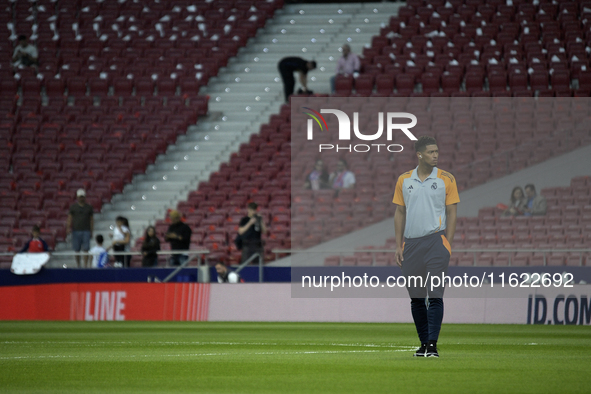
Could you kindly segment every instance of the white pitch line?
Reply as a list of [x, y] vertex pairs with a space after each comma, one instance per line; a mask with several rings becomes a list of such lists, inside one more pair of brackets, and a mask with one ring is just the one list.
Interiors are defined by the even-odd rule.
[[42, 344], [81, 344], [94, 347], [100, 344], [108, 344], [113, 345], [118, 344], [138, 345], [145, 346], [146, 344], [159, 345], [217, 345], [240, 346], [328, 346], [351, 347], [365, 347], [388, 348], [417, 348], [415, 346], [380, 344], [364, 343], [280, 343], [258, 342], [231, 342], [209, 341], [157, 341], [143, 342], [99, 341], [90, 341], [86, 342], [82, 341], [2, 341], [0, 344], [31, 344], [35, 345]]
[[[115, 358], [119, 359], [124, 358], [135, 358], [139, 357], [146, 358], [173, 357], [183, 358], [192, 357], [222, 356], [253, 355], [289, 355], [312, 354], [334, 354], [357, 353], [382, 353], [403, 352], [414, 351], [409, 349], [393, 349], [391, 350], [357, 350], [329, 351], [297, 351], [275, 352], [252, 352], [236, 354], [237, 353], [201, 353], [179, 354], [157, 355], [125, 355], [119, 356], [111, 355], [107, 355], [106, 358]], [[86, 358], [86, 356], [62, 355], [42, 355], [38, 356], [6, 356], [0, 357], [0, 360], [12, 360], [35, 359], [57, 359], [62, 358], [73, 359]]]

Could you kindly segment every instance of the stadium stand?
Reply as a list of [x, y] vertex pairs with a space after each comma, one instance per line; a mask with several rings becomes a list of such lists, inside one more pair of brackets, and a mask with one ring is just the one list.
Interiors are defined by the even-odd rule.
[[[470, 97], [589, 97], [589, 63], [587, 15], [591, 10], [591, 2], [541, 2], [534, 5], [523, 2], [481, 1], [429, 1], [415, 0], [407, 3], [364, 51], [362, 89], [355, 94], [359, 96]], [[458, 112], [450, 114], [438, 113], [437, 119], [453, 118], [440, 125], [453, 131], [448, 145], [447, 136], [438, 135], [436, 128], [431, 129], [447, 152], [455, 150], [452, 140], [458, 140], [469, 151], [457, 149], [453, 159], [439, 164], [455, 173], [461, 191], [547, 159], [552, 155], [590, 144], [588, 132], [582, 124], [569, 134], [561, 130], [552, 137], [552, 127], [529, 117], [530, 109], [523, 108], [515, 116], [499, 120], [490, 113], [477, 113], [473, 124], [478, 130], [478, 137], [470, 125], [464, 129], [461, 108]], [[554, 205], [547, 218], [496, 218], [490, 210], [484, 209], [478, 218], [459, 218], [458, 231], [462, 238], [453, 246], [459, 248], [499, 248], [584, 247], [587, 240], [581, 224]], [[534, 253], [519, 253], [514, 258], [494, 252], [476, 256], [472, 253], [456, 254], [452, 259], [452, 265], [485, 265], [493, 262], [497, 265], [584, 265], [589, 257], [576, 253], [566, 253], [546, 258]], [[572, 213], [581, 213], [589, 202], [588, 189], [582, 188], [575, 197], [572, 190], [543, 190], [555, 201], [556, 193], [565, 193]], [[357, 264], [355, 257], [347, 256], [347, 260], [333, 256], [325, 258], [325, 265]], [[373, 256], [375, 265], [392, 264], [387, 254], [359, 254], [364, 257]], [[572, 117], [587, 116], [587, 109], [572, 109]], [[570, 140], [556, 151], [558, 134]], [[375, 79], [375, 92], [367, 86], [368, 74]], [[500, 149], [502, 140], [504, 146], [518, 146], [511, 152]], [[526, 152], [519, 149], [528, 145], [536, 148], [534, 152]], [[573, 226], [569, 231], [561, 224], [563, 220]], [[383, 248], [395, 248], [392, 238]], [[537, 103], [521, 101], [526, 106], [540, 105], [543, 101]], [[470, 154], [471, 149], [478, 153], [480, 160]], [[581, 179], [573, 179], [573, 183], [587, 182]], [[392, 71], [398, 73], [392, 84]], [[501, 223], [509, 227], [499, 230]], [[531, 232], [532, 226], [542, 226]], [[474, 143], [477, 136], [481, 143]]]
[[[515, 29], [514, 25], [503, 23], [504, 19], [489, 12], [492, 6], [515, 23], [536, 18], [523, 17], [520, 5], [506, 7], [502, 4], [471, 4], [418, 1], [407, 3], [382, 31], [380, 35], [373, 38], [371, 47], [364, 49], [363, 72], [354, 82], [349, 76], [336, 79], [337, 97], [388, 96], [444, 97], [449, 96], [502, 97], [563, 96], [567, 89], [574, 95], [589, 95], [585, 90], [570, 88], [571, 79], [564, 80], [565, 73], [551, 85], [537, 82], [538, 59], [525, 50], [532, 27]], [[588, 132], [582, 125], [570, 132], [565, 142], [562, 130], [550, 130], [548, 121], [533, 118], [533, 113], [546, 106], [549, 112], [561, 112], [566, 101], [540, 101], [536, 104], [524, 99], [515, 119], [496, 120], [493, 108], [484, 103], [473, 119], [466, 119], [463, 105], [456, 101], [456, 108], [450, 108], [445, 101], [432, 101], [440, 107], [418, 113], [426, 129], [436, 136], [447, 152], [454, 152], [440, 164], [455, 173], [461, 190], [466, 189], [567, 152], [591, 141]], [[297, 217], [291, 224], [291, 243], [272, 239], [267, 248], [267, 258], [272, 258], [270, 251], [274, 246], [306, 248], [376, 222], [393, 213], [389, 186], [383, 187], [384, 179], [396, 180], [395, 168], [406, 168], [413, 163], [391, 157], [389, 168], [385, 169], [371, 158], [366, 161], [350, 163], [359, 178], [368, 181], [349, 194], [341, 194], [338, 198], [294, 189], [292, 210]], [[307, 163], [301, 167], [292, 167], [293, 179], [302, 179], [310, 170], [315, 157], [300, 158], [294, 155], [291, 163]], [[587, 54], [579, 54], [576, 60], [570, 56], [573, 67], [572, 76], [585, 75]], [[273, 125], [279, 116], [261, 128], [262, 142], [269, 144], [268, 125], [274, 131], [289, 127], [289, 116], [277, 127]], [[561, 66], [554, 58], [546, 56], [547, 47], [543, 47], [545, 76]], [[253, 138], [245, 156], [246, 161], [261, 148], [260, 139]], [[274, 215], [268, 198], [261, 198], [263, 211], [271, 223]], [[553, 19], [566, 18], [556, 10], [552, 13], [542, 5], [535, 9], [539, 15], [550, 14]], [[236, 177], [243, 180], [256, 176], [249, 168], [241, 173], [241, 167], [234, 167]], [[216, 243], [216, 247], [232, 261], [232, 245]], [[178, 206], [197, 210], [201, 201], [196, 198]], [[360, 207], [352, 202], [371, 196], [372, 204]], [[583, 8], [571, 11], [580, 21], [583, 17]], [[507, 40], [512, 33], [511, 45], [498, 46], [497, 41]], [[217, 198], [209, 204], [220, 206], [225, 202]], [[574, 105], [570, 112], [587, 115]], [[417, 26], [431, 20], [430, 27], [423, 29]], [[480, 129], [477, 137], [468, 121]], [[572, 33], [563, 45], [577, 38]], [[328, 168], [339, 158], [329, 158]], [[529, 67], [524, 69], [517, 67], [522, 63]], [[454, 33], [445, 25], [455, 27]], [[460, 14], [464, 22], [454, 17]], [[447, 128], [449, 133], [437, 132]], [[286, 204], [281, 208], [287, 210], [290, 205]], [[307, 221], [305, 226], [297, 220]], [[578, 79], [572, 78], [575, 87]], [[211, 182], [218, 183], [213, 176]]]
[[[501, 216], [502, 211], [494, 207], [481, 208], [477, 217], [459, 217], [454, 242], [454, 249], [480, 249], [476, 252], [454, 252], [449, 265], [473, 266], [589, 266], [591, 262], [591, 254], [575, 251], [579, 249], [587, 249], [591, 241], [591, 196], [591, 177], [577, 177], [572, 179], [570, 187], [544, 188], [540, 194], [546, 197], [548, 205], [547, 215], [541, 216]], [[352, 256], [330, 256], [325, 259], [325, 265], [394, 265], [393, 253], [379, 252], [371, 253], [362, 249], [392, 250], [396, 248], [395, 238], [390, 238], [384, 245], [363, 247]], [[521, 249], [521, 252], [502, 252], [503, 249]], [[543, 252], [544, 249], [558, 249], [562, 252]], [[491, 249], [483, 253], [482, 249]], [[537, 251], [527, 251], [535, 248]]]
[[[89, 201], [97, 211], [137, 175], [141, 173], [201, 116], [207, 113], [207, 98], [199, 95], [199, 90], [256, 32], [282, 3], [278, 1], [225, 1], [201, 2], [196, 6], [184, 1], [163, 1], [146, 6], [135, 2], [59, 0], [32, 3], [0, 1], [2, 12], [0, 55], [0, 134], [8, 143], [2, 147], [0, 195], [3, 202], [1, 251], [11, 251], [25, 239], [32, 224], [40, 224], [51, 247], [65, 238], [65, 215], [77, 188], [89, 190]], [[39, 70], [20, 69], [13, 75], [11, 64], [13, 42], [20, 33], [29, 36], [39, 51]], [[8, 263], [5, 257], [0, 264], [5, 268]]]
[[[60, 22], [41, 27], [39, 41], [44, 48], [40, 82], [26, 72], [17, 80], [2, 78], [2, 92], [11, 98], [0, 103], [3, 114], [0, 131], [14, 137], [6, 151], [11, 159], [0, 162], [8, 170], [18, 162], [17, 171], [2, 178], [11, 192], [1, 198], [20, 211], [65, 212], [56, 202], [71, 200], [71, 191], [81, 186], [92, 188], [98, 207], [146, 167], [144, 155], [119, 168], [120, 158], [139, 150], [152, 161], [203, 112], [192, 113], [192, 98], [265, 21], [281, 3], [238, 1], [213, 2], [229, 12], [215, 10], [212, 3], [162, 2], [146, 11], [132, 3], [71, 2], [78, 14], [67, 10], [65, 1], [32, 6], [33, 15], [55, 16]], [[363, 51], [363, 72], [357, 79], [337, 78], [337, 97], [379, 96], [444, 97], [499, 97], [590, 96], [591, 81], [588, 65], [586, 17], [591, 5], [571, 2], [530, 4], [470, 1], [408, 1]], [[231, 242], [246, 201], [256, 201], [271, 227], [266, 248], [266, 260], [273, 259], [272, 248], [306, 248], [393, 215], [390, 185], [384, 186], [384, 178], [395, 182], [398, 168], [407, 168], [412, 162], [390, 156], [388, 169], [376, 158], [350, 163], [361, 180], [355, 190], [335, 197], [295, 190], [290, 204], [291, 170], [297, 180], [310, 170], [313, 157], [291, 157], [290, 107], [284, 106], [237, 152], [178, 206], [194, 230], [192, 247], [205, 246], [214, 252], [210, 258], [235, 262], [238, 255]], [[503, 123], [490, 116], [494, 107], [480, 107], [471, 121], [479, 126], [479, 139], [466, 125], [464, 108], [441, 105], [418, 114], [429, 123], [424, 130], [449, 129], [450, 133], [434, 133], [450, 155], [440, 164], [455, 173], [463, 190], [590, 143], [591, 137], [585, 127], [571, 129], [566, 142], [540, 118], [534, 119], [530, 101], [523, 100], [520, 116]], [[11, 225], [0, 227], [0, 231], [14, 246], [22, 218], [17, 213]], [[565, 111], [565, 100], [539, 101], [551, 114]], [[117, 179], [105, 178], [106, 171], [94, 163], [101, 161], [121, 170]], [[157, 130], [157, 151], [144, 150], [141, 142]], [[54, 177], [40, 171], [39, 178], [16, 175], [38, 171], [41, 150], [47, 155], [41, 167]], [[14, 21], [28, 18], [23, 6], [6, 4], [12, 8]], [[50, 190], [56, 198], [40, 203], [33, 195]], [[78, 171], [91, 171], [90, 179], [73, 182]], [[177, 128], [155, 126], [176, 116]], [[391, 264], [386, 255], [376, 255], [375, 264]], [[350, 264], [369, 264], [368, 256], [349, 260]], [[168, 227], [164, 219], [155, 224], [159, 235]], [[569, 101], [566, 111], [577, 115], [577, 103]], [[146, 39], [137, 37], [139, 24], [150, 34]], [[65, 155], [53, 155], [49, 144], [56, 144]], [[58, 220], [53, 219], [54, 237], [59, 240]], [[20, 190], [34, 191], [31, 198], [23, 198]], [[105, 150], [87, 151], [98, 144], [105, 144]], [[199, 58], [201, 67], [187, 71]], [[353, 204], [370, 197], [372, 204]], [[64, 167], [61, 157], [74, 158]], [[188, 35], [179, 35], [171, 21]], [[217, 46], [208, 37], [221, 36]], [[300, 216], [309, 220], [306, 226], [298, 222]], [[298, 219], [293, 221], [289, 211], [298, 212]], [[500, 141], [515, 148], [503, 150]], [[225, 34], [231, 16], [230, 30], [234, 36]], [[143, 131], [140, 135], [128, 134], [135, 129]], [[329, 158], [329, 166], [337, 160], [337, 156]], [[326, 264], [342, 263], [330, 258]], [[0, 53], [10, 54], [8, 45]], [[465, 150], [476, 152], [467, 158]], [[290, 236], [299, 242], [292, 246]], [[33, 143], [36, 149], [25, 149]]]
[[[524, 97], [531, 96], [589, 96], [590, 90], [587, 81], [590, 76], [589, 64], [587, 19], [591, 3], [566, 1], [537, 3], [494, 1], [475, 1], [411, 0], [390, 19], [389, 25], [382, 28], [380, 35], [373, 38], [371, 47], [364, 49], [363, 66], [365, 73], [376, 76], [377, 92], [384, 93], [378, 82], [383, 80], [379, 75], [397, 73], [395, 92], [406, 94], [414, 92], [443, 95], [466, 93], [473, 96], [487, 95]], [[390, 95], [395, 91], [387, 86], [386, 91]], [[359, 94], [367, 94], [367, 87]]]

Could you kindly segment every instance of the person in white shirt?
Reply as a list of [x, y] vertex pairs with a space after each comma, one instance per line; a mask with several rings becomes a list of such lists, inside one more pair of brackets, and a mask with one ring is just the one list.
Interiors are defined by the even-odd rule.
[[104, 268], [108, 266], [109, 260], [108, 256], [107, 251], [103, 246], [104, 239], [102, 235], [98, 234], [95, 239], [97, 245], [90, 249], [89, 254], [93, 257], [92, 264], [92, 268]]
[[332, 187], [332, 188], [337, 190], [342, 189], [348, 189], [354, 187], [356, 181], [354, 173], [347, 169], [347, 164], [345, 160], [342, 159], [338, 161], [336, 171], [331, 174], [329, 179], [329, 183]]
[[224, 263], [218, 262], [215, 266], [217, 274], [217, 279], [219, 283], [240, 283], [241, 281], [240, 275], [233, 271], [231, 271], [226, 267]]
[[335, 93], [335, 86], [336, 76], [340, 74], [345, 75], [352, 75], [360, 70], [360, 61], [358, 55], [351, 53], [350, 45], [346, 44], [342, 46], [342, 52], [343, 56], [338, 60], [336, 68], [335, 75], [331, 77], [330, 81], [331, 87], [331, 92]]
[[[128, 220], [121, 216], [116, 217], [116, 225], [113, 231], [112, 237], [113, 241], [111, 248], [116, 252], [125, 252], [129, 251], [129, 248], [131, 237]], [[115, 255], [115, 267], [129, 267], [131, 256], [129, 255]]]
[[27, 37], [21, 34], [18, 39], [19, 44], [15, 48], [13, 54], [12, 60], [13, 64], [13, 68], [20, 68], [33, 66], [36, 67], [38, 60], [38, 53], [37, 49], [34, 45], [30, 44]]

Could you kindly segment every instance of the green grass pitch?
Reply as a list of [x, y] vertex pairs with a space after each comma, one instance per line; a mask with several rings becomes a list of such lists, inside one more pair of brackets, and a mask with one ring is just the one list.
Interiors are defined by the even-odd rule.
[[491, 392], [542, 393], [591, 392], [589, 369], [591, 365], [591, 328], [586, 326], [464, 325], [444, 324], [439, 343], [440, 358], [412, 358], [417, 342], [414, 326], [409, 324], [264, 323], [94, 322], [0, 322], [0, 392], [5, 393], [161, 393], [176, 392], [199, 393], [358, 393], [427, 392], [474, 393]]

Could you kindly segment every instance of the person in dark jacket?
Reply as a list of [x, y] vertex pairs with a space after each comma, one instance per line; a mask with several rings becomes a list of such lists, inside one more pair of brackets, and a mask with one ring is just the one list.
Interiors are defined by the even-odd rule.
[[[181, 216], [180, 212], [176, 210], [172, 210], [169, 214], [172, 223], [171, 223], [165, 236], [165, 240], [170, 243], [171, 249], [172, 251], [179, 250], [184, 251], [189, 250], [192, 232], [191, 228], [181, 220]], [[175, 254], [170, 256], [170, 265], [178, 266], [185, 262], [189, 257], [185, 254]]]
[[160, 242], [156, 234], [155, 228], [153, 226], [149, 226], [146, 230], [144, 236], [144, 240], [141, 247], [142, 257], [142, 267], [152, 267], [158, 265], [158, 257], [157, 253], [160, 249]]
[[307, 83], [307, 72], [316, 68], [316, 61], [308, 61], [298, 57], [285, 57], [278, 64], [278, 69], [282, 79], [284, 88], [285, 102], [288, 102], [289, 96], [293, 94], [295, 86], [294, 72], [298, 72], [299, 80], [304, 92], [308, 92]]

